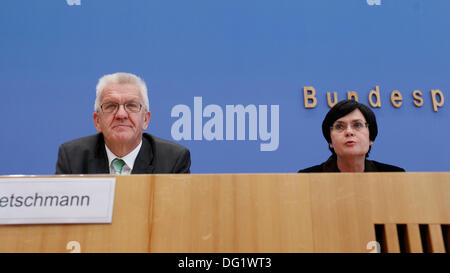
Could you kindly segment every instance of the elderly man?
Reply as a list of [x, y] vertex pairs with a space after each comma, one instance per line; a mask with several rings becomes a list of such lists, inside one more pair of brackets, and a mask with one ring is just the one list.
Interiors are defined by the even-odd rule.
[[164, 140], [143, 132], [148, 126], [151, 116], [146, 85], [144, 81], [135, 75], [127, 73], [117, 73], [103, 76], [98, 83], [96, 89], [95, 111], [93, 115], [94, 124], [99, 134], [76, 139], [61, 145], [58, 152], [58, 160], [56, 166], [56, 174], [92, 174], [97, 173], [126, 174], [177, 173], [190, 173], [190, 151], [179, 144]]

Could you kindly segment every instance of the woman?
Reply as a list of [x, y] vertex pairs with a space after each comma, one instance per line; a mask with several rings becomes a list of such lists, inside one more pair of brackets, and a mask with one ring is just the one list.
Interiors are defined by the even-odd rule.
[[405, 170], [396, 166], [385, 164], [375, 161], [367, 160], [371, 147], [377, 135], [378, 131], [375, 114], [366, 106], [353, 100], [343, 100], [330, 109], [325, 118], [322, 124], [322, 132], [329, 145], [332, 154], [328, 160], [321, 164], [305, 169], [298, 172], [404, 172]]

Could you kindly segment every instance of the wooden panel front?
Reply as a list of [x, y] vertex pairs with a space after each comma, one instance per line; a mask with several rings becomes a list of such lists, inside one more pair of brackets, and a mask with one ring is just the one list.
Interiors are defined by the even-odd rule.
[[163, 180], [156, 176], [152, 177], [155, 183], [154, 206], [151, 233], [150, 251], [155, 252], [294, 252], [308, 252], [313, 248], [310, 211], [309, 184], [305, 181], [299, 181], [297, 177], [292, 175], [197, 175], [184, 178], [177, 176], [171, 176]]
[[[113, 224], [22, 225], [0, 226], [0, 252], [68, 252], [66, 246], [69, 241], [80, 242], [81, 252], [369, 252], [368, 245], [375, 240], [375, 224], [383, 228], [384, 250], [391, 252], [404, 251], [407, 244], [411, 251], [423, 251], [444, 252], [448, 246], [450, 215], [450, 173], [363, 173], [359, 174], [235, 174], [213, 175], [143, 175], [119, 176], [117, 180], [113, 218]], [[421, 242], [426, 238], [426, 247]]]

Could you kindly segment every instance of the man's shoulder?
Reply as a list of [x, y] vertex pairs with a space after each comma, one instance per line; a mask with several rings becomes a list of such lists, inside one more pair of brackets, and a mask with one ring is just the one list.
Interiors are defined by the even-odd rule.
[[155, 136], [147, 133], [143, 133], [143, 139], [149, 141], [153, 149], [158, 150], [163, 150], [177, 152], [183, 152], [188, 150], [186, 147], [180, 144], [161, 138]]
[[138, 156], [141, 161], [136, 160], [138, 165], [134, 170], [137, 173], [148, 171], [144, 165], [151, 164], [152, 166], [151, 173], [190, 173], [190, 167], [191, 163], [190, 158], [190, 151], [185, 147], [180, 144], [145, 133], [143, 135], [143, 141], [141, 150]]
[[78, 138], [66, 142], [62, 144], [59, 148], [60, 150], [73, 156], [85, 156], [91, 154], [95, 154], [98, 150], [98, 148], [103, 146], [102, 143], [104, 143], [103, 137], [102, 133]]
[[379, 172], [405, 172], [405, 169], [402, 168], [397, 166], [383, 163], [375, 161], [372, 160], [376, 167]]
[[93, 134], [95, 135], [91, 135], [74, 139], [66, 142], [61, 145], [62, 148], [67, 149], [74, 150], [91, 149], [95, 147], [96, 147], [100, 140], [102, 140], [102, 135], [100, 134]]

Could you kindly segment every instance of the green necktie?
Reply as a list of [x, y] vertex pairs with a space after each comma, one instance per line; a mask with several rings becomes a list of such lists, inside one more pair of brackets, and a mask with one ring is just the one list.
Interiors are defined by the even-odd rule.
[[112, 161], [112, 163], [114, 170], [115, 174], [120, 174], [122, 173], [122, 169], [125, 164], [125, 163], [122, 159], [116, 158]]

